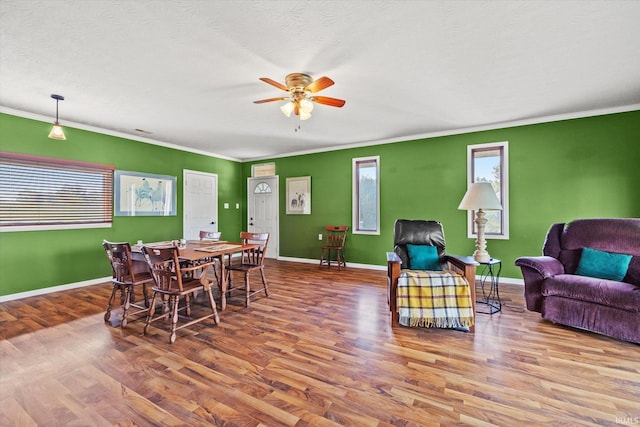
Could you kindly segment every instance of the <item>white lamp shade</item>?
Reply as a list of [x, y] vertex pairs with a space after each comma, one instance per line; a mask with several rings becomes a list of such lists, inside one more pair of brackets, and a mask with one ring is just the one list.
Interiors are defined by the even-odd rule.
[[299, 102], [301, 114], [302, 113], [311, 113], [314, 107], [313, 103], [307, 99], [303, 99]]
[[306, 120], [310, 118], [311, 117], [311, 113], [302, 111], [300, 113], [300, 120]]
[[280, 108], [282, 112], [285, 116], [290, 117], [290, 116], [293, 111], [295, 106], [293, 102], [290, 101], [288, 102], [282, 106]]
[[475, 210], [479, 209], [486, 210], [502, 210], [502, 206], [491, 184], [487, 182], [477, 182], [470, 185], [459, 206], [458, 209], [463, 210]]

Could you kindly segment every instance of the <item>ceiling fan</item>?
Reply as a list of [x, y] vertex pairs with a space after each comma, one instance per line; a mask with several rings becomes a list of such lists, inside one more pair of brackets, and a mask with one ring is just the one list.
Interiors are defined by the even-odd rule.
[[276, 101], [287, 100], [289, 101], [281, 107], [281, 111], [289, 118], [292, 112], [302, 120], [306, 120], [311, 117], [314, 102], [320, 104], [336, 107], [343, 107], [346, 101], [340, 99], [322, 96], [316, 96], [315, 93], [333, 85], [334, 81], [327, 77], [321, 77], [314, 81], [310, 75], [302, 73], [290, 73], [285, 78], [285, 85], [265, 77], [259, 78], [264, 82], [284, 91], [289, 93], [288, 96], [259, 100], [253, 102], [258, 104]]

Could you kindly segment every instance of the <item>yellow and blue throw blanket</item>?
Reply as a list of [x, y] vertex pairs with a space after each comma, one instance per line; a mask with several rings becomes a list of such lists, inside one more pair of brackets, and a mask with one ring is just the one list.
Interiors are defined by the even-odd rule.
[[414, 327], [457, 328], [470, 328], [474, 323], [474, 313], [469, 285], [464, 277], [451, 271], [438, 271], [404, 270], [398, 279], [397, 298], [397, 304], [399, 315], [399, 321], [401, 325]]

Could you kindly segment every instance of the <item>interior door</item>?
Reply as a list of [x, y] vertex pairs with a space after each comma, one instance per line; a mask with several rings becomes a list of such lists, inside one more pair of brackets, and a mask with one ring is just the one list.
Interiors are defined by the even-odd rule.
[[256, 177], [248, 178], [248, 231], [253, 232], [266, 232], [270, 233], [266, 256], [268, 258], [277, 258], [279, 245], [278, 218], [278, 176], [270, 176], [268, 177]]
[[184, 170], [183, 173], [183, 238], [192, 240], [199, 239], [199, 231], [218, 231], [218, 178], [216, 174], [205, 173], [196, 171]]

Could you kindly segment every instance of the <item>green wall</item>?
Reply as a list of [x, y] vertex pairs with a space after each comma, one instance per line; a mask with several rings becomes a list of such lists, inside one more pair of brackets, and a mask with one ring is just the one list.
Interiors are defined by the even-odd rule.
[[[552, 223], [592, 217], [640, 217], [640, 111], [622, 113], [470, 133], [259, 161], [254, 163], [275, 162], [280, 186], [280, 256], [318, 259], [320, 245], [316, 237], [326, 224], [351, 226], [351, 158], [379, 155], [381, 170], [381, 232], [379, 236], [349, 234], [345, 249], [348, 262], [384, 265], [386, 251], [392, 250], [394, 219], [435, 219], [443, 222], [447, 243], [447, 252], [455, 254], [472, 254], [476, 241], [466, 238], [466, 212], [457, 209], [466, 189], [466, 169], [467, 145], [509, 141], [510, 240], [488, 240], [488, 249], [492, 256], [503, 261], [502, 277], [521, 278], [520, 270], [512, 264], [518, 256], [540, 254], [546, 232]], [[312, 215], [285, 215], [285, 178], [307, 175], [312, 176]], [[249, 176], [252, 163], [244, 163], [244, 176]]]
[[113, 228], [97, 229], [9, 232], [0, 233], [0, 296], [54, 286], [84, 281], [111, 275], [111, 269], [101, 245], [102, 239], [134, 242], [139, 239], [146, 241], [156, 241], [176, 239], [182, 237], [182, 181], [183, 169], [200, 171], [218, 174], [219, 210], [219, 230], [226, 236], [238, 236], [244, 225], [244, 218], [234, 209], [222, 210], [222, 204], [227, 201], [232, 206], [244, 200], [243, 189], [242, 168], [241, 163], [72, 128], [65, 126], [66, 141], [57, 141], [46, 138], [52, 124], [0, 113], [0, 150], [28, 154], [114, 165], [116, 169], [176, 176], [178, 189], [177, 202], [177, 215], [168, 217], [114, 217]]
[[[622, 113], [485, 131], [266, 160], [254, 163], [275, 162], [280, 181], [280, 256], [318, 259], [320, 243], [316, 238], [326, 224], [351, 224], [351, 158], [379, 155], [381, 164], [381, 234], [377, 236], [349, 234], [346, 246], [347, 262], [384, 266], [385, 252], [392, 249], [393, 224], [396, 218], [440, 220], [444, 223], [448, 253], [472, 254], [475, 241], [466, 237], [466, 212], [456, 209], [466, 189], [466, 146], [474, 144], [509, 141], [510, 240], [489, 240], [488, 249], [492, 256], [503, 260], [503, 277], [521, 278], [520, 271], [512, 265], [517, 256], [540, 254], [546, 231], [552, 223], [591, 217], [640, 217], [640, 111]], [[118, 169], [177, 176], [181, 190], [183, 168], [218, 174], [219, 205], [241, 203], [243, 210], [219, 209], [219, 229], [227, 236], [235, 236], [246, 227], [246, 179], [250, 174], [252, 162], [240, 163], [67, 127], [67, 142], [47, 139], [51, 124], [0, 113], [0, 150], [114, 165]], [[115, 217], [112, 229], [37, 231], [0, 233], [0, 296], [108, 276], [110, 269], [100, 243], [102, 239], [134, 241], [140, 239], [147, 241], [172, 239], [182, 235], [182, 194], [178, 192], [178, 215], [174, 217]], [[312, 175], [312, 215], [285, 215], [285, 178]]]

